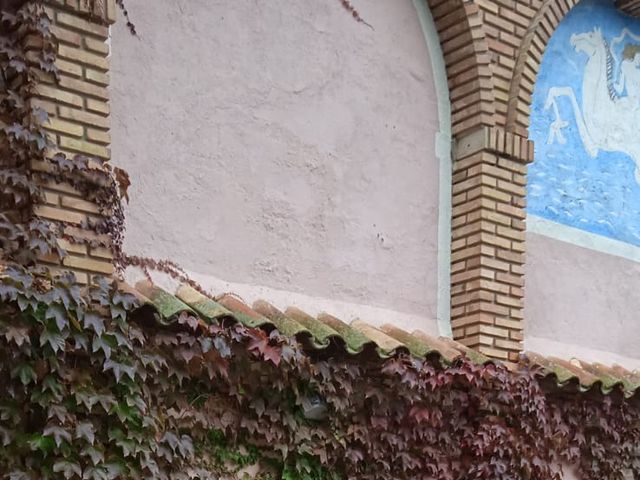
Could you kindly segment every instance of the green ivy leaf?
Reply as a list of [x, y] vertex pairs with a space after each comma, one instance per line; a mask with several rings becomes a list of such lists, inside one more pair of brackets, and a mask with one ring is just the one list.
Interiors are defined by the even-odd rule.
[[105, 458], [103, 452], [92, 446], [84, 448], [81, 452], [81, 456], [89, 457], [94, 466], [104, 462]]
[[55, 322], [59, 330], [62, 331], [68, 324], [68, 317], [67, 312], [63, 306], [55, 304], [48, 306], [45, 316], [46, 319], [55, 319]]
[[75, 476], [80, 477], [82, 474], [82, 470], [79, 464], [67, 461], [59, 461], [54, 464], [53, 469], [53, 473], [62, 473], [65, 479], [70, 479]]
[[55, 425], [51, 425], [44, 429], [43, 434], [48, 437], [53, 437], [56, 446], [60, 447], [64, 441], [71, 443], [72, 439], [71, 434], [67, 430], [62, 427]]
[[35, 370], [31, 364], [25, 363], [19, 363], [12, 371], [12, 377], [19, 377], [23, 385], [28, 385], [31, 383], [36, 381], [37, 377]]
[[89, 311], [84, 314], [83, 320], [85, 327], [90, 328], [100, 337], [105, 331], [105, 325], [103, 317], [95, 312]]
[[37, 435], [32, 438], [29, 442], [30, 448], [34, 451], [39, 451], [47, 454], [53, 451], [56, 447], [56, 443], [52, 437], [46, 435]]
[[105, 358], [109, 359], [111, 357], [112, 349], [110, 343], [106, 337], [98, 336], [93, 338], [92, 344], [92, 348], [93, 354], [101, 350], [104, 354]]
[[60, 333], [54, 332], [48, 330], [44, 330], [40, 336], [40, 346], [49, 345], [56, 354], [59, 351], [64, 351], [66, 343], [64, 337]]

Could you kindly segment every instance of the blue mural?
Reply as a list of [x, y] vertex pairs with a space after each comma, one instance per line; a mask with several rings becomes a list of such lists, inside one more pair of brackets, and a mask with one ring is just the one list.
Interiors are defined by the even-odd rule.
[[547, 46], [537, 79], [532, 104], [530, 137], [535, 143], [535, 161], [529, 168], [528, 212], [552, 221], [635, 245], [640, 246], [640, 21], [624, 15], [615, 8], [612, 0], [582, 0], [562, 21]]

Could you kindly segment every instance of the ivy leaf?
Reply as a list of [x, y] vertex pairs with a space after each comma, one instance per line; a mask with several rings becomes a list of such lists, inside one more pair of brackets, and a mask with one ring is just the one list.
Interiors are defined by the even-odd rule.
[[9, 326], [4, 334], [5, 337], [8, 342], [14, 342], [16, 345], [21, 346], [26, 343], [26, 344], [30, 344], [29, 329], [27, 328]]
[[44, 318], [49, 319], [54, 318], [57, 326], [61, 332], [68, 324], [68, 316], [66, 311], [63, 306], [57, 304], [53, 304], [48, 307]]
[[9, 430], [1, 426], [0, 427], [0, 438], [2, 445], [2, 446], [6, 447], [7, 446], [12, 442], [14, 434]]
[[86, 456], [90, 458], [93, 465], [97, 465], [105, 461], [104, 453], [96, 448], [91, 446], [92, 447], [85, 447], [81, 452], [81, 456]]
[[75, 433], [75, 438], [82, 438], [92, 445], [94, 444], [95, 440], [95, 430], [93, 424], [89, 422], [84, 422], [77, 425]]
[[103, 371], [113, 371], [116, 378], [116, 382], [120, 383], [123, 374], [127, 375], [131, 380], [135, 380], [135, 367], [116, 362], [110, 359], [109, 359], [104, 362]]
[[59, 447], [61, 446], [63, 441], [65, 441], [70, 444], [72, 440], [71, 434], [67, 430], [62, 427], [54, 425], [51, 425], [44, 430], [43, 434], [49, 437], [53, 437], [56, 446]]
[[216, 349], [222, 358], [229, 358], [232, 352], [228, 344], [223, 337], [217, 336], [213, 338], [213, 343]]
[[109, 359], [112, 353], [112, 349], [108, 341], [105, 337], [99, 336], [95, 336], [92, 342], [92, 348], [93, 354], [101, 350], [102, 350], [105, 356], [105, 358]]
[[65, 351], [65, 339], [61, 334], [56, 332], [52, 332], [48, 330], [44, 330], [40, 337], [40, 346], [49, 345], [56, 354], [59, 351]]
[[30, 448], [34, 451], [40, 451], [45, 453], [49, 453], [54, 449], [56, 445], [54, 439], [49, 436], [43, 435], [38, 435], [33, 438], [29, 441]]
[[105, 327], [104, 320], [99, 314], [95, 312], [90, 311], [85, 313], [83, 320], [85, 327], [90, 328], [100, 337], [105, 331]]
[[67, 461], [57, 461], [53, 466], [53, 473], [62, 473], [65, 479], [69, 479], [75, 476], [79, 477], [82, 475], [82, 471], [80, 465]]
[[23, 385], [27, 385], [31, 383], [36, 381], [37, 377], [35, 370], [30, 364], [26, 363], [19, 363], [12, 371], [12, 377], [19, 377]]

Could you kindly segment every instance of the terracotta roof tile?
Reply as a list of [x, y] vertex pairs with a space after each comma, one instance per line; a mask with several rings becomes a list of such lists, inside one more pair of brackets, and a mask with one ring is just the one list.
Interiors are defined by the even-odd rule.
[[[295, 307], [289, 307], [284, 312], [264, 300], [258, 300], [251, 307], [235, 295], [225, 294], [214, 300], [207, 297], [188, 286], [181, 286], [174, 296], [156, 286], [144, 281], [136, 284], [135, 288], [125, 284], [122, 288], [136, 296], [146, 309], [153, 308], [162, 323], [169, 324], [185, 311], [197, 316], [207, 322], [223, 320], [238, 322], [250, 327], [258, 327], [270, 330], [276, 329], [284, 335], [297, 338], [303, 347], [318, 352], [333, 352], [332, 348], [336, 347], [348, 354], [356, 355], [366, 351], [377, 351], [382, 358], [405, 352], [420, 358], [433, 357], [448, 366], [464, 355], [474, 363], [499, 363], [449, 338], [441, 337], [437, 338], [420, 331], [407, 332], [393, 325], [373, 326], [359, 319], [348, 324], [336, 317], [326, 313], [321, 313], [315, 317]], [[640, 388], [640, 373], [629, 371], [618, 365], [609, 367], [595, 363], [591, 364], [577, 360], [569, 361], [553, 357], [546, 357], [530, 351], [521, 355], [520, 364], [506, 364], [512, 370], [527, 367], [536, 367], [544, 377], [552, 379], [559, 389], [569, 385], [577, 386], [584, 391], [596, 388], [605, 394], [619, 388], [628, 396], [634, 395]]]

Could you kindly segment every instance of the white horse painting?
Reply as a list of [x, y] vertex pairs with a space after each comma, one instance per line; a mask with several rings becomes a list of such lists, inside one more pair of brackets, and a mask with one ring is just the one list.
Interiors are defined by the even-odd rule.
[[[588, 56], [582, 79], [582, 97], [580, 102], [571, 87], [550, 87], [544, 109], [554, 108], [555, 120], [551, 123], [547, 143], [558, 141], [561, 145], [567, 142], [562, 130], [569, 125], [561, 116], [558, 106], [558, 99], [563, 96], [568, 98], [573, 111], [578, 131], [585, 149], [592, 158], [596, 157], [600, 151], [620, 152], [632, 158], [636, 164], [635, 175], [636, 181], [640, 184], [640, 140], [639, 136], [640, 114], [640, 54], [634, 53], [632, 58], [626, 58], [620, 67], [600, 29], [572, 35], [570, 41], [575, 50]], [[619, 43], [626, 34], [637, 38], [625, 29], [613, 42]], [[618, 82], [614, 80], [614, 70], [617, 74]]]

